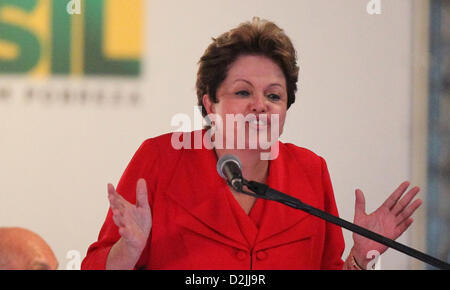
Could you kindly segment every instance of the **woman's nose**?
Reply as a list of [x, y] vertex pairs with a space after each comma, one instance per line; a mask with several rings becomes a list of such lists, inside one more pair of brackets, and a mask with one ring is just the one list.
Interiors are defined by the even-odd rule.
[[250, 106], [251, 106], [251, 112], [254, 113], [258, 114], [261, 113], [266, 113], [268, 109], [266, 101], [264, 96], [262, 95], [257, 95], [252, 98]]

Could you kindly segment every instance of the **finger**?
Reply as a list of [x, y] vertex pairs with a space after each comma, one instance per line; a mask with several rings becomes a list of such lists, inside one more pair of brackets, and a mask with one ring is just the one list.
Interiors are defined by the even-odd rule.
[[114, 215], [115, 215], [123, 219], [125, 215], [124, 216], [124, 212], [125, 212], [123, 208], [114, 208], [116, 209], [112, 209], [113, 216]]
[[149, 207], [148, 197], [148, 193], [145, 179], [141, 178], [142, 179], [139, 179], [137, 183], [136, 194], [136, 206], [141, 208], [145, 208]]
[[114, 194], [108, 193], [108, 197], [110, 204], [111, 208], [114, 209], [123, 209], [124, 207], [124, 205], [122, 201]]
[[123, 213], [123, 211], [119, 209], [111, 209], [113, 219], [116, 225], [120, 227], [125, 225], [125, 221]]
[[120, 227], [124, 227], [125, 226], [125, 222], [124, 224], [122, 217], [118, 214], [113, 214], [113, 220], [117, 227], [118, 225], [119, 229]]
[[357, 189], [356, 191], [355, 189], [355, 219], [356, 219], [362, 215], [364, 215], [366, 214], [365, 209], [366, 208], [365, 199], [363, 192], [361, 190]]
[[126, 200], [116, 191], [116, 190], [112, 184], [108, 183], [108, 195], [114, 197], [117, 201], [121, 202]]
[[394, 239], [394, 240], [401, 236], [411, 225], [413, 222], [414, 221], [413, 218], [408, 218], [408, 219], [402, 222], [396, 229], [396, 233]]
[[117, 208], [119, 206], [119, 202], [117, 198], [117, 194], [114, 187], [111, 183], [109, 183], [107, 184], [108, 198], [110, 202], [111, 207]]
[[114, 187], [110, 182], [109, 184], [108, 182], [107, 187], [108, 194], [114, 194], [116, 192]]
[[410, 205], [399, 214], [396, 218], [396, 220], [397, 226], [404, 222], [406, 220], [421, 206], [422, 202], [422, 200], [421, 199], [417, 199]]
[[399, 185], [399, 186], [386, 200], [383, 204], [382, 206], [387, 207], [390, 211], [393, 207], [397, 202], [408, 187], [409, 187], [410, 183], [407, 181], [406, 181]]
[[419, 187], [414, 187], [402, 198], [395, 204], [391, 211], [394, 215], [397, 215], [401, 213], [408, 205], [415, 196], [419, 193], [420, 189]]
[[115, 204], [117, 207], [121, 207], [122, 208], [129, 204], [130, 204], [124, 197], [117, 192], [112, 184], [108, 183], [108, 197], [111, 197], [111, 199]]

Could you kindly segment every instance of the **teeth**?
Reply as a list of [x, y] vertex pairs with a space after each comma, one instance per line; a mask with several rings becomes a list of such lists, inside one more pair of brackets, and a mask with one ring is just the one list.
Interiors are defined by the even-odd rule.
[[262, 120], [257, 121], [259, 120], [252, 120], [250, 123], [254, 125], [263, 126], [267, 125], [267, 122], [266, 122]]

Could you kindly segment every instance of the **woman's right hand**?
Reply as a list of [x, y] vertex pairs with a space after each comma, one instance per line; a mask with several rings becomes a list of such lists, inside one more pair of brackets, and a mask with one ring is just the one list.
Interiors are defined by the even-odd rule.
[[121, 236], [124, 243], [128, 249], [136, 252], [137, 253], [141, 253], [145, 247], [152, 227], [152, 216], [150, 206], [148, 200], [148, 194], [145, 179], [142, 178], [138, 180], [136, 190], [136, 205], [133, 204], [124, 199], [120, 194], [118, 194], [112, 184], [108, 184], [108, 197], [113, 215], [114, 222], [119, 228], [119, 233]]

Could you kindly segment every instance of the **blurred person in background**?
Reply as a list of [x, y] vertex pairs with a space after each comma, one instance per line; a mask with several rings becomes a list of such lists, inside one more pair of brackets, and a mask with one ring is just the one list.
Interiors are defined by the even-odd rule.
[[0, 270], [56, 270], [58, 267], [58, 262], [53, 252], [48, 244], [37, 234], [29, 230], [22, 228], [12, 227], [14, 228], [0, 228]]

